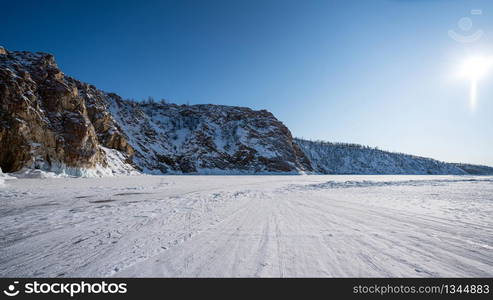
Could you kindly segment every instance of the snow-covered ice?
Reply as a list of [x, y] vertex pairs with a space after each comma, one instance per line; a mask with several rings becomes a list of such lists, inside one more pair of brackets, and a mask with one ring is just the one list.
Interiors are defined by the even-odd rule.
[[418, 277], [493, 276], [493, 177], [450, 176], [312, 176], [143, 176], [92, 178], [5, 179], [5, 184], [0, 186], [0, 277], [134, 276], [267, 277], [360, 277], [386, 277], [407, 276]]

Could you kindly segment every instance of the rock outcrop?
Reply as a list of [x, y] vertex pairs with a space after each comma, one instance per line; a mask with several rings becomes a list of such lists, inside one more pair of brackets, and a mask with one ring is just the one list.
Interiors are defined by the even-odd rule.
[[264, 110], [256, 111], [248, 108], [216, 105], [182, 105], [159, 103], [137, 103], [123, 100], [114, 94], [109, 99], [112, 115], [128, 137], [129, 142], [135, 150], [134, 163], [147, 173], [199, 173], [203, 174], [256, 173], [298, 173], [302, 171], [311, 171], [310, 163], [293, 139], [289, 130], [269, 112]]
[[106, 95], [88, 84], [82, 83], [62, 73], [51, 54], [2, 50], [0, 54], [0, 167], [6, 172], [14, 172], [24, 168], [31, 168], [59, 172], [65, 172], [71, 175], [82, 175], [87, 171], [91, 173], [112, 172], [108, 167], [107, 153], [105, 147], [123, 151], [122, 159], [130, 159], [133, 151], [119, 131], [106, 109], [105, 101]]
[[260, 172], [277, 173], [295, 173], [311, 170], [310, 164], [293, 140], [290, 131], [268, 111], [256, 111], [246, 108], [209, 105], [180, 106], [172, 104], [147, 104], [125, 101], [115, 94], [102, 92], [95, 87], [65, 75], [57, 66], [51, 54], [36, 52], [10, 51], [0, 48], [0, 167], [6, 172], [14, 172], [25, 168], [67, 173], [71, 175], [107, 174], [131, 171], [135, 168], [150, 173], [256, 173]]

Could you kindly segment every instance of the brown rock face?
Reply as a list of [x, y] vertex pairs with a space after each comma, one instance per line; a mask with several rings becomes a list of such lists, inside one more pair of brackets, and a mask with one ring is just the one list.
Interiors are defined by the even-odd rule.
[[58, 68], [52, 55], [44, 53], [36, 53], [0, 50], [0, 167], [5, 172], [14, 172], [24, 167], [54, 170], [62, 166], [77, 168], [93, 168], [97, 165], [106, 166], [106, 156], [100, 146], [117, 149], [131, 155], [133, 151], [119, 131], [106, 109], [103, 93], [95, 90], [89, 86], [64, 75]]

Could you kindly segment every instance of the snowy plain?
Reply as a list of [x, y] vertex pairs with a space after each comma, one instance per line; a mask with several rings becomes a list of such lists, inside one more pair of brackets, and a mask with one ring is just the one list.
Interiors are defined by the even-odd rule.
[[308, 175], [304, 176], [137, 176], [94, 178], [5, 179], [0, 188], [0, 277], [70, 277], [77, 276], [100, 277], [392, 277], [456, 277], [493, 276], [493, 177], [455, 176], [424, 176]]

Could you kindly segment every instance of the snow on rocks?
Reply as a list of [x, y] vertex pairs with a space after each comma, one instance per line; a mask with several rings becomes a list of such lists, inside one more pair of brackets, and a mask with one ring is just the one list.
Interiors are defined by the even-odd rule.
[[107, 98], [110, 104], [109, 111], [135, 151], [133, 162], [146, 173], [157, 174], [271, 174], [296, 174], [311, 170], [310, 164], [293, 140], [290, 131], [270, 113], [264, 110], [256, 111], [248, 108], [218, 105], [179, 105], [163, 103], [138, 103], [124, 100], [114, 95]]
[[8, 175], [10, 174], [3, 173], [1, 167], [0, 170], [0, 186], [4, 186], [5, 184], [5, 180], [16, 179], [15, 177]]
[[390, 152], [355, 144], [339, 143], [333, 143], [321, 141], [310, 141], [296, 138], [295, 143], [299, 145], [302, 150], [308, 158], [315, 172], [326, 174], [404, 174], [427, 175], [493, 175], [493, 168], [482, 166], [448, 163], [428, 158], [400, 153], [396, 153]]
[[2, 120], [0, 128], [0, 165], [7, 173], [15, 173], [18, 177], [41, 178], [62, 176], [75, 176], [80, 177], [126, 175], [141, 172], [149, 174], [304, 174], [313, 172], [339, 174], [472, 174], [476, 175], [493, 174], [493, 169], [481, 166], [449, 164], [430, 159], [381, 151], [360, 146], [310, 142], [292, 138], [290, 130], [270, 112], [242, 107], [218, 105], [180, 105], [149, 101], [139, 102], [124, 100], [116, 94], [104, 92], [91, 85], [67, 76], [60, 70], [51, 54], [38, 52], [10, 51], [3, 49], [0, 54], [0, 85], [5, 88], [0, 90]]

